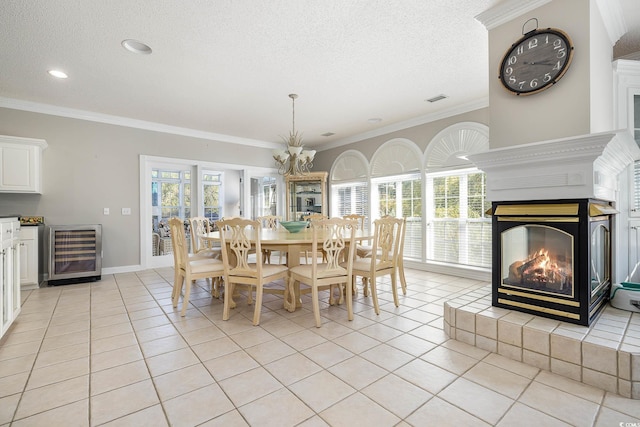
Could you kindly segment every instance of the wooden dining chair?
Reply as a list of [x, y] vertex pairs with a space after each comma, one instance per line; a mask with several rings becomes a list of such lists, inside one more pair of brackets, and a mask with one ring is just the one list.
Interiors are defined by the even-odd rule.
[[[286, 306], [290, 312], [296, 309], [296, 283], [308, 285], [311, 289], [313, 309], [316, 327], [321, 327], [321, 322], [319, 300], [319, 290], [328, 288], [330, 292], [330, 305], [333, 300], [334, 286], [340, 286], [340, 300], [345, 293], [346, 295], [348, 319], [353, 321], [352, 292], [343, 292], [342, 285], [346, 289], [351, 289], [353, 277], [352, 271], [355, 247], [354, 242], [357, 225], [355, 221], [338, 218], [314, 221], [311, 225], [312, 235], [311, 264], [300, 265], [290, 268], [288, 282], [288, 295], [291, 299]], [[327, 258], [321, 262], [323, 254]]]
[[201, 257], [207, 257], [220, 258], [221, 254], [220, 248], [214, 248], [211, 243], [211, 241], [203, 240], [200, 236], [204, 234], [207, 234], [212, 231], [209, 220], [205, 217], [200, 216], [198, 217], [192, 217], [189, 219], [191, 239], [191, 244], [192, 254]]
[[184, 292], [181, 316], [185, 316], [188, 305], [193, 281], [204, 278], [213, 280], [220, 277], [224, 274], [224, 266], [221, 260], [208, 257], [199, 257], [189, 256], [187, 245], [186, 234], [184, 228], [184, 220], [177, 218], [170, 218], [169, 225], [174, 257], [174, 282], [172, 294], [172, 298], [173, 308], [177, 307], [179, 298], [184, 284]]
[[384, 217], [374, 221], [374, 231], [371, 255], [366, 258], [357, 258], [353, 264], [353, 275], [355, 284], [355, 277], [359, 276], [363, 278], [363, 287], [370, 286], [373, 299], [375, 312], [379, 315], [379, 308], [376, 285], [377, 278], [386, 275], [390, 276], [395, 307], [399, 307], [399, 303], [397, 293], [397, 282], [396, 278], [398, 263], [398, 256], [400, 252], [400, 245], [399, 241], [402, 230], [403, 219], [391, 217]]
[[[264, 285], [275, 280], [286, 278], [288, 270], [287, 266], [281, 265], [264, 264], [262, 260], [262, 250], [259, 230], [261, 226], [259, 221], [240, 218], [218, 220], [218, 226], [220, 230], [222, 249], [222, 260], [224, 267], [224, 274], [225, 288], [224, 297], [223, 320], [229, 319], [235, 285], [245, 285], [251, 294], [255, 289], [255, 304], [253, 320], [253, 325], [259, 325], [263, 295]], [[255, 262], [251, 262], [249, 255], [255, 252]]]
[[[363, 258], [371, 254], [371, 247], [370, 242], [365, 243], [361, 242], [356, 243], [356, 251], [355, 253], [356, 257], [360, 257]], [[343, 216], [343, 218], [348, 219], [352, 219], [357, 221], [360, 230], [365, 230], [365, 222], [366, 218], [364, 215], [356, 214], [348, 214]]]
[[[209, 240], [204, 240], [200, 235], [207, 234], [212, 231], [212, 225], [208, 218], [200, 216], [198, 217], [193, 217], [189, 219], [191, 239], [191, 249], [193, 257], [199, 257], [221, 259], [221, 248], [213, 246], [213, 242]], [[213, 278], [211, 284], [211, 290], [212, 294], [215, 298], [219, 298], [223, 286], [221, 278]]]
[[[266, 229], [273, 230], [277, 230], [280, 226], [281, 217], [274, 215], [267, 215], [256, 218], [261, 223], [261, 227]], [[266, 263], [271, 263], [271, 257], [273, 253], [273, 249], [265, 245], [264, 244], [262, 248], [263, 252], [263, 261]], [[283, 250], [279, 248], [277, 250], [279, 254], [279, 259], [278, 263], [282, 265], [282, 255], [287, 253]]]
[[[320, 213], [311, 213], [304, 216], [303, 217], [303, 221], [307, 221], [311, 224], [315, 221], [328, 219], [328, 216], [325, 215]], [[309, 263], [309, 251], [305, 249], [305, 261], [308, 265]], [[325, 260], [324, 256], [323, 258], [323, 262]]]

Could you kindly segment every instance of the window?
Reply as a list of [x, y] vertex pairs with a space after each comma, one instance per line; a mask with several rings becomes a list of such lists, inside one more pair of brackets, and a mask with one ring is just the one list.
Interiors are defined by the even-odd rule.
[[222, 183], [222, 172], [203, 171], [202, 174], [203, 196], [203, 202], [204, 216], [211, 221], [218, 220], [222, 215], [222, 199], [221, 195]]
[[374, 190], [372, 197], [372, 206], [374, 207], [373, 220], [388, 215], [400, 218], [406, 218], [406, 228], [404, 250], [404, 257], [421, 260], [422, 256], [422, 182], [418, 173], [400, 176], [380, 178], [373, 180]]
[[368, 186], [366, 182], [357, 182], [355, 183], [343, 183], [332, 186], [332, 217], [343, 216], [349, 214], [353, 214], [364, 215], [366, 219], [364, 225], [368, 230], [369, 224], [368, 193]]
[[274, 176], [256, 176], [249, 176], [250, 184], [250, 190], [249, 217], [253, 219], [270, 215], [277, 216], [279, 211], [278, 200], [279, 183], [281, 180]]
[[[633, 200], [631, 208], [632, 212], [637, 215], [640, 214], [640, 160], [636, 160], [634, 163], [633, 176]], [[633, 134], [636, 142], [640, 147], [640, 95], [634, 95], [633, 100]]]
[[475, 169], [467, 169], [435, 174], [427, 174], [426, 178], [427, 188], [427, 226], [426, 231], [427, 253], [427, 260], [433, 261], [491, 268], [491, 219], [484, 213], [489, 209], [490, 205], [486, 198], [486, 185], [485, 174]]
[[169, 218], [174, 217], [187, 218], [191, 216], [191, 174], [189, 170], [174, 170], [152, 169], [152, 208], [153, 229], [157, 232], [161, 222], [167, 224]]

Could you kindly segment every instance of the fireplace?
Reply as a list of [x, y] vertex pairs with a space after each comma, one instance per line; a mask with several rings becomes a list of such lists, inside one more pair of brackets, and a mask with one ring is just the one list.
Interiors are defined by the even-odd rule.
[[542, 316], [588, 326], [595, 318], [608, 299], [611, 283], [611, 227], [612, 217], [616, 212], [609, 202], [591, 199], [576, 199], [555, 201], [510, 201], [493, 203], [493, 254], [492, 301], [495, 306], [518, 310]]
[[487, 175], [487, 196], [493, 207], [492, 303], [501, 307], [588, 326], [606, 303], [612, 282], [618, 282], [629, 273], [625, 254], [629, 251], [628, 242], [620, 226], [625, 224], [624, 215], [615, 215], [614, 202], [620, 200], [619, 175], [636, 159], [640, 158], [640, 149], [628, 131], [612, 131], [493, 149], [467, 157]]

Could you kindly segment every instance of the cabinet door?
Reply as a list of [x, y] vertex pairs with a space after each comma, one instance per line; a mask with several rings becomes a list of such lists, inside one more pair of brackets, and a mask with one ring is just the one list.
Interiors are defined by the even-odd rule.
[[21, 146], [19, 145], [7, 145], [5, 146], [0, 146], [0, 189], [4, 191], [27, 192], [35, 192], [39, 189], [36, 188], [36, 153], [37, 147], [28, 145]]
[[20, 255], [20, 282], [22, 286], [29, 285], [38, 285], [38, 252], [37, 227], [22, 227], [21, 232], [21, 243], [19, 247]]
[[10, 247], [5, 247], [5, 241], [3, 241], [0, 253], [0, 267], [1, 271], [0, 278], [0, 334], [2, 334], [8, 329], [12, 312], [9, 307], [11, 302], [10, 287], [8, 283], [10, 280], [10, 271], [12, 266], [9, 262], [9, 257]]
[[12, 245], [11, 250], [11, 298], [10, 308], [11, 312], [10, 316], [12, 322], [16, 319], [21, 309], [21, 286], [19, 273], [21, 264], [20, 259], [20, 242], [18, 238], [15, 238]]

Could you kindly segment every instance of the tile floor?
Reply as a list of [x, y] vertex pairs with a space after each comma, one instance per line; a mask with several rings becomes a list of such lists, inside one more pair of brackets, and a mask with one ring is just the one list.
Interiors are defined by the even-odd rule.
[[203, 280], [195, 286], [187, 316], [181, 319], [170, 303], [172, 269], [160, 269], [104, 276], [101, 282], [38, 289], [24, 293], [21, 315], [0, 344], [0, 426], [247, 426], [488, 426], [640, 426], [640, 403], [506, 358], [446, 337], [443, 331], [443, 302], [481, 287], [487, 283], [407, 269], [409, 291], [398, 309], [392, 305], [387, 281], [380, 284], [381, 314], [376, 317], [369, 299], [359, 293], [355, 302], [355, 320], [347, 322], [344, 306], [323, 306], [323, 327], [315, 328], [308, 298], [303, 298], [303, 308], [291, 314], [283, 309], [281, 296], [266, 295], [260, 327], [251, 326], [252, 309], [241, 299], [228, 322], [221, 321], [222, 300], [212, 299]]

